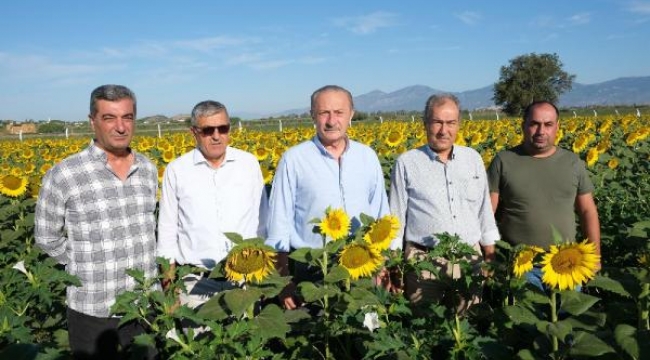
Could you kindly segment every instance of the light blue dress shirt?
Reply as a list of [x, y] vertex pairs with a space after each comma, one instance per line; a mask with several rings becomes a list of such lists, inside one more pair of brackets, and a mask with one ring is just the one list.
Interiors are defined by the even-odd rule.
[[309, 222], [315, 218], [323, 218], [327, 207], [336, 208], [343, 208], [352, 220], [351, 233], [360, 225], [359, 217], [361, 213], [377, 218], [388, 214], [389, 210], [382, 169], [376, 154], [371, 148], [363, 144], [349, 140], [346, 149], [338, 161], [327, 152], [316, 135], [312, 140], [306, 141], [291, 148], [284, 153], [275, 174], [270, 199], [270, 208], [267, 225], [268, 236], [266, 243], [279, 251], [289, 252], [291, 248], [321, 248], [323, 244], [322, 236], [313, 232], [314, 224]]

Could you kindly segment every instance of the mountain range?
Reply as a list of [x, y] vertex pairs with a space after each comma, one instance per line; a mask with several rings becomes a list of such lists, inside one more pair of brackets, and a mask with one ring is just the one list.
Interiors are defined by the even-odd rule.
[[[650, 104], [650, 76], [643, 77], [627, 77], [594, 84], [583, 84], [574, 82], [571, 90], [561, 95], [559, 103], [560, 107], [586, 107], [598, 105], [633, 105]], [[413, 85], [396, 91], [387, 93], [379, 90], [374, 91], [354, 97], [355, 109], [365, 112], [390, 111], [421, 111], [428, 97], [433, 94], [447, 92], [422, 85]], [[493, 96], [493, 84], [478, 89], [459, 92], [451, 92], [459, 98], [462, 108], [470, 110], [494, 107]], [[308, 108], [283, 111], [275, 116], [294, 114], [309, 112]]]

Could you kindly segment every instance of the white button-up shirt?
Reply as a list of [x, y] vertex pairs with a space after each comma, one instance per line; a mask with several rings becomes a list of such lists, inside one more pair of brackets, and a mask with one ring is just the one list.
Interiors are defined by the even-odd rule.
[[179, 264], [190, 264], [207, 268], [211, 268], [225, 257], [233, 245], [223, 233], [236, 232], [245, 238], [264, 237], [267, 208], [267, 198], [261, 171], [257, 159], [251, 154], [235, 148], [227, 147], [225, 161], [217, 168], [212, 168], [198, 149], [194, 149], [171, 162], [166, 168], [163, 181], [158, 224], [158, 243], [157, 254]]

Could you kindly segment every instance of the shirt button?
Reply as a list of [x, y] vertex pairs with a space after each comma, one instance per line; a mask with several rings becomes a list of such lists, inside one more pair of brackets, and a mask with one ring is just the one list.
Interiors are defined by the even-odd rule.
[[456, 216], [454, 214], [453, 218], [456, 219]]

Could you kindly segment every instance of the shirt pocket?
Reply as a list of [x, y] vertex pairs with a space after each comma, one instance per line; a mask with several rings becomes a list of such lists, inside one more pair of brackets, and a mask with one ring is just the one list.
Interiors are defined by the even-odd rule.
[[459, 183], [460, 187], [460, 193], [463, 198], [470, 202], [474, 203], [479, 201], [483, 192], [484, 179], [477, 175], [471, 175], [460, 179]]

